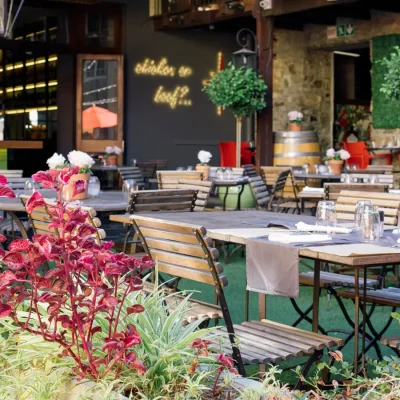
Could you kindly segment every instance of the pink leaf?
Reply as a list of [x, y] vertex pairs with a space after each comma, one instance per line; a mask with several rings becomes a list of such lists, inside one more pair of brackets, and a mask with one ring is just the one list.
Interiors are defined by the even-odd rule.
[[130, 335], [124, 340], [125, 348], [128, 349], [131, 347], [132, 347], [141, 343], [141, 339], [138, 333], [134, 333]]
[[127, 314], [129, 315], [135, 313], [141, 313], [145, 311], [144, 307], [142, 305], [136, 304], [136, 305], [128, 307], [127, 308]]
[[12, 310], [10, 305], [1, 303], [0, 306], [0, 318], [4, 318], [9, 316]]
[[7, 241], [7, 237], [5, 235], [1, 234], [0, 235], [0, 242], [4, 242]]
[[107, 296], [103, 298], [102, 303], [104, 305], [108, 307], [109, 308], [113, 308], [117, 306], [118, 304], [118, 299], [113, 296]]
[[68, 184], [72, 176], [78, 174], [79, 170], [79, 167], [73, 167], [66, 170], [62, 170], [62, 171], [58, 176], [59, 181], [63, 184], [65, 185]]
[[16, 276], [12, 271], [8, 270], [6, 271], [4, 271], [0, 276], [0, 290], [2, 290], [13, 283], [17, 281], [17, 277]]
[[51, 174], [47, 171], [40, 171], [33, 175], [32, 174], [32, 178], [34, 181], [42, 183], [43, 187], [48, 188], [54, 188], [55, 181]]
[[79, 228], [77, 233], [79, 237], [84, 238], [84, 237], [93, 235], [97, 230], [95, 227], [86, 223], [83, 223]]
[[132, 369], [136, 369], [139, 376], [145, 373], [147, 369], [142, 361], [136, 359], [136, 360], [131, 363], [130, 366]]
[[45, 206], [45, 202], [43, 197], [40, 192], [35, 192], [28, 200], [25, 206], [28, 213], [31, 214], [32, 212], [35, 208]]
[[82, 180], [78, 180], [73, 182], [73, 196], [75, 196], [85, 192], [87, 187], [87, 181]]
[[122, 271], [120, 267], [116, 264], [107, 264], [104, 270], [104, 273], [107, 275], [120, 275]]
[[0, 197], [14, 198], [16, 197], [14, 192], [10, 187], [2, 185], [0, 185]]
[[111, 349], [109, 350], [116, 349], [119, 341], [111, 339], [106, 339], [105, 342], [106, 342], [103, 347], [102, 350], [103, 351], [107, 351], [105, 350]]
[[24, 257], [21, 253], [15, 252], [10, 252], [5, 256], [3, 257], [2, 261], [6, 266], [7, 264], [8, 268], [14, 271], [19, 270], [24, 266]]
[[27, 239], [17, 239], [12, 242], [11, 243], [9, 247], [10, 251], [16, 251], [14, 252], [21, 251], [26, 251], [29, 249], [30, 245], [31, 242]]
[[4, 175], [0, 175], [0, 185], [7, 185], [8, 181], [6, 177]]

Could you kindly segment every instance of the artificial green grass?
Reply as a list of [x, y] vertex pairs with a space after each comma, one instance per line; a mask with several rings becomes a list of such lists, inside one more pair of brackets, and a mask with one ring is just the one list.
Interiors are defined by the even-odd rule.
[[399, 111], [400, 107], [400, 100], [390, 99], [383, 93], [380, 90], [381, 86], [384, 81], [384, 76], [386, 72], [386, 67], [377, 62], [391, 55], [395, 46], [400, 46], [400, 35], [394, 34], [392, 35], [382, 36], [376, 37], [372, 39], [373, 70], [372, 75], [372, 96], [373, 110], [372, 115], [374, 128], [379, 129], [395, 129], [400, 127], [400, 115]]
[[[224, 291], [233, 323], [240, 324], [244, 319], [246, 278], [245, 261], [239, 254], [232, 258], [230, 263], [224, 266], [224, 272], [228, 280], [228, 285]], [[323, 290], [320, 299], [319, 324], [326, 330], [350, 329], [336, 301], [332, 296], [329, 302], [327, 292]], [[291, 326], [298, 316], [288, 298], [276, 296], [267, 296], [267, 319]], [[212, 286], [186, 280], [182, 280], [179, 285], [180, 290], [195, 290], [193, 297], [213, 304], [214, 298], [214, 291]], [[383, 327], [392, 312], [390, 307], [377, 306], [371, 320], [373, 325], [378, 331]], [[298, 302], [301, 309], [305, 310], [312, 303], [313, 287], [301, 287]], [[250, 320], [258, 320], [258, 297], [257, 293], [250, 293], [250, 311], [249, 316]], [[353, 363], [353, 339], [343, 348], [344, 360]], [[399, 335], [399, 326], [397, 321], [394, 321], [385, 336]], [[292, 371], [281, 376], [285, 383], [294, 383], [295, 375]], [[352, 301], [343, 299], [350, 316], [354, 317], [354, 305]], [[389, 348], [380, 345], [382, 354], [390, 356], [395, 354]], [[297, 327], [311, 331], [311, 325], [304, 321]], [[304, 358], [289, 364], [282, 364], [282, 368], [289, 368], [299, 362], [305, 362]], [[368, 351], [367, 356], [373, 359], [377, 358], [374, 348]], [[258, 371], [253, 367], [247, 367], [249, 375], [254, 375]], [[330, 336], [346, 337], [346, 335], [333, 333], [329, 333]], [[220, 321], [221, 326], [224, 321]]]

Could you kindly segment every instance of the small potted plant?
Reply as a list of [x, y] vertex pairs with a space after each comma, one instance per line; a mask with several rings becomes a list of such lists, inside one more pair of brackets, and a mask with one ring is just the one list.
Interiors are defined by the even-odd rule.
[[118, 163], [118, 156], [122, 153], [122, 149], [117, 146], [107, 146], [105, 150], [106, 152], [105, 157], [106, 161], [106, 165], [112, 166], [116, 166]]
[[292, 111], [288, 113], [289, 123], [289, 131], [299, 132], [302, 131], [302, 125], [304, 118], [302, 113], [297, 111]]
[[350, 158], [350, 153], [345, 150], [341, 149], [343, 150], [336, 151], [332, 148], [331, 148], [327, 150], [326, 155], [326, 161], [330, 168], [330, 171], [332, 174], [339, 175], [341, 174], [344, 162]]
[[210, 167], [208, 164], [212, 158], [212, 154], [211, 153], [207, 151], [201, 150], [198, 154], [198, 158], [200, 162], [201, 163], [196, 165], [196, 170], [202, 172], [203, 172], [203, 179], [208, 181], [209, 177], [209, 173]]
[[[91, 173], [91, 167], [95, 162], [87, 153], [80, 151], [72, 150], [68, 155], [68, 162], [71, 167], [77, 167], [77, 173], [72, 175], [68, 185], [65, 185], [63, 192], [64, 198], [69, 201], [74, 200], [82, 200], [88, 198], [88, 185]], [[85, 190], [79, 193], [74, 193], [74, 186], [73, 181], [83, 181], [85, 185]]]

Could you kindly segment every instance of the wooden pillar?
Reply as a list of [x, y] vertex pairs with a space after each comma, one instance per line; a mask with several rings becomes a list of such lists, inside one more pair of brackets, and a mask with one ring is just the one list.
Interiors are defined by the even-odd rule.
[[255, 8], [253, 14], [257, 21], [257, 30], [258, 50], [259, 54], [258, 67], [259, 74], [263, 77], [268, 87], [266, 98], [267, 107], [257, 115], [256, 144], [257, 151], [256, 158], [257, 170], [262, 166], [269, 166], [273, 165], [273, 104], [272, 100], [273, 86], [273, 26], [274, 24], [273, 17], [262, 17], [259, 2], [256, 2]]

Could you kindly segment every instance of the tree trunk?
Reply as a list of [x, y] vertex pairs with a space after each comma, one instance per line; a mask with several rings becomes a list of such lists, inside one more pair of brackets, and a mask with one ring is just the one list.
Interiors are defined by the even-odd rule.
[[242, 119], [241, 117], [237, 117], [236, 120], [236, 167], [241, 167], [241, 135], [242, 123]]

